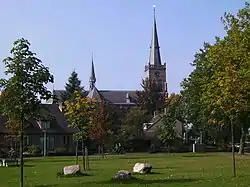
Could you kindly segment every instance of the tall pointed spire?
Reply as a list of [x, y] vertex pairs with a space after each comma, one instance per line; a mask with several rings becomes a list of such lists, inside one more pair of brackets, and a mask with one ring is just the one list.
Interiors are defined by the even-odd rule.
[[158, 38], [157, 29], [155, 13], [155, 6], [153, 6], [153, 18], [154, 18], [153, 22], [153, 26], [152, 37], [150, 49], [149, 63], [156, 66], [161, 66], [161, 62], [160, 49]]
[[92, 52], [92, 62], [91, 73], [89, 81], [90, 85], [89, 86], [91, 91], [95, 86], [96, 80], [94, 67], [93, 54]]

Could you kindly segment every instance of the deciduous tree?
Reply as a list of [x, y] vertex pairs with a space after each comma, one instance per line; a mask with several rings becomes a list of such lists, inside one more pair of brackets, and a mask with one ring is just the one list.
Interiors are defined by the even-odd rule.
[[146, 110], [142, 109], [139, 107], [135, 107], [129, 109], [122, 121], [121, 128], [120, 133], [121, 131], [122, 140], [123, 138], [124, 143], [132, 142], [132, 141], [137, 139], [137, 140], [141, 138], [143, 133], [143, 123], [148, 122], [149, 118], [150, 119], [148, 115]]
[[35, 53], [30, 50], [30, 44], [27, 39], [22, 38], [15, 41], [13, 47], [10, 52], [12, 56], [8, 57], [3, 60], [5, 67], [5, 74], [10, 78], [6, 79], [0, 79], [0, 88], [4, 91], [0, 98], [1, 112], [8, 120], [7, 124], [15, 131], [20, 134], [20, 157], [21, 171], [20, 186], [23, 187], [23, 138], [24, 124], [31, 120], [35, 120], [41, 118], [40, 111], [42, 106], [41, 103], [42, 100], [46, 100], [52, 98], [52, 93], [44, 86], [48, 83], [53, 83], [53, 77], [50, 73], [48, 68], [43, 65], [41, 60], [37, 58]]
[[74, 128], [78, 130], [78, 132], [74, 134], [74, 138], [77, 142], [80, 141], [82, 142], [83, 162], [83, 167], [84, 171], [86, 169], [85, 165], [84, 156], [84, 141], [87, 139], [90, 126], [92, 121], [92, 117], [96, 111], [96, 102], [94, 99], [86, 98], [82, 97], [82, 93], [80, 91], [76, 91], [74, 95], [72, 100], [69, 100], [64, 102], [65, 106], [65, 113], [64, 113], [69, 122], [69, 126]]

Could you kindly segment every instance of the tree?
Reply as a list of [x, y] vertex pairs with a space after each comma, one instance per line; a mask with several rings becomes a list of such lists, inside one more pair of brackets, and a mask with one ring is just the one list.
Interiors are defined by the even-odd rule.
[[139, 91], [136, 92], [137, 96], [137, 101], [138, 105], [142, 107], [142, 109], [147, 111], [149, 115], [152, 115], [155, 110], [158, 110], [163, 108], [163, 104], [164, 99], [162, 93], [161, 95], [158, 89], [157, 90], [157, 86], [154, 82], [150, 82], [148, 78], [147, 77], [144, 81], [143, 79], [141, 85], [143, 90]]
[[44, 86], [48, 83], [53, 83], [53, 77], [50, 73], [48, 68], [43, 65], [41, 60], [36, 57], [36, 54], [30, 51], [30, 44], [27, 39], [22, 38], [15, 41], [13, 47], [10, 52], [12, 56], [8, 57], [3, 60], [5, 67], [5, 73], [10, 79], [0, 79], [0, 87], [3, 91], [0, 98], [1, 113], [8, 118], [7, 125], [19, 133], [20, 137], [20, 186], [23, 187], [23, 136], [24, 126], [27, 122], [31, 120], [35, 120], [41, 118], [40, 111], [42, 106], [41, 104], [41, 100], [48, 99], [52, 98], [52, 93]]
[[84, 87], [81, 86], [81, 80], [79, 80], [78, 75], [75, 70], [71, 73], [71, 74], [68, 80], [68, 84], [67, 82], [65, 86], [65, 91], [66, 92], [62, 93], [62, 102], [72, 99], [74, 95], [75, 91], [77, 91], [81, 92], [82, 96], [86, 96], [86, 90], [85, 92]]
[[176, 119], [177, 119], [183, 123], [185, 123], [185, 113], [184, 115], [185, 108], [182, 95], [173, 93], [171, 93], [169, 97], [166, 99], [165, 104], [165, 109], [168, 111], [174, 111]]
[[[87, 138], [92, 119], [93, 116], [96, 111], [96, 102], [94, 99], [86, 98], [82, 97], [82, 93], [80, 91], [76, 91], [74, 95], [72, 100], [69, 100], [64, 102], [65, 106], [65, 112], [64, 114], [67, 118], [69, 122], [69, 126], [74, 128], [78, 130], [78, 132], [74, 134], [74, 138], [77, 142], [80, 141], [82, 142], [82, 153], [84, 153], [84, 146], [84, 142]], [[86, 170], [84, 158], [84, 154], [83, 155], [83, 170]]]
[[125, 116], [122, 120], [120, 132], [121, 132], [121, 136], [124, 143], [130, 143], [141, 138], [142, 137], [143, 129], [143, 123], [148, 122], [149, 118], [149, 117], [146, 110], [142, 109], [139, 107], [133, 107], [135, 108], [130, 108], [127, 112]]
[[249, 106], [250, 96], [249, 92], [250, 88], [250, 58], [249, 54], [250, 42], [250, 17], [249, 4], [246, 4], [245, 8], [239, 11], [237, 15], [228, 14], [226, 13], [222, 19], [225, 27], [226, 35], [223, 39], [217, 37], [214, 45], [207, 45], [206, 50], [196, 55], [196, 63], [194, 63], [195, 69], [188, 78], [183, 83], [184, 90], [182, 94], [186, 103], [189, 114], [187, 117], [198, 124], [202, 121], [206, 122], [209, 125], [206, 127], [211, 129], [214, 125], [220, 126], [219, 131], [230, 123], [231, 129], [232, 155], [233, 174], [235, 177], [234, 138], [235, 129], [242, 128], [241, 145], [242, 148], [244, 145], [244, 138], [246, 129], [249, 127]]
[[94, 114], [93, 112], [93, 115], [89, 131], [89, 135], [90, 139], [95, 140], [97, 140], [99, 147], [99, 151], [102, 155], [104, 158], [104, 145], [105, 139], [107, 135], [106, 122], [106, 116], [105, 116], [103, 103], [99, 103], [99, 110], [98, 108]]
[[167, 112], [164, 116], [163, 121], [163, 125], [158, 128], [156, 132], [156, 134], [159, 139], [163, 144], [167, 145], [168, 149], [169, 153], [170, 152], [170, 148], [173, 144], [173, 143], [176, 138], [176, 133], [174, 129], [175, 127], [176, 122], [176, 118], [174, 114], [171, 112], [172, 113]]

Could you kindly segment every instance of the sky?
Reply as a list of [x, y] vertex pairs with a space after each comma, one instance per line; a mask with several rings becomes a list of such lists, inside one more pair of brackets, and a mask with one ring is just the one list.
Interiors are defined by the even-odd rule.
[[[63, 89], [72, 71], [76, 70], [83, 85], [88, 90], [92, 53], [93, 52], [97, 82], [96, 83], [97, 88], [101, 90], [136, 90], [141, 89], [140, 84], [144, 74], [144, 66], [148, 61], [153, 19], [153, 5], [156, 5], [156, 15], [162, 62], [167, 61], [167, 79], [169, 92], [179, 92], [181, 89], [180, 84], [183, 79], [189, 75], [192, 70], [190, 64], [194, 58], [194, 54], [202, 47], [204, 42], [209, 42], [213, 44], [215, 36], [221, 36], [225, 35], [220, 18], [226, 12], [236, 13], [239, 9], [244, 7], [245, 0], [123, 0], [73, 0], [69, 1], [63, 0], [10, 0], [6, 1], [2, 1], [0, 7], [0, 21], [1, 25], [0, 44], [0, 61], [11, 54], [9, 52], [12, 47], [15, 40], [23, 37], [29, 40], [32, 49], [48, 68], [55, 78], [54, 89]], [[0, 77], [4, 77], [4, 65], [0, 62]], [[48, 85], [48, 89], [52, 89], [53, 85]]]

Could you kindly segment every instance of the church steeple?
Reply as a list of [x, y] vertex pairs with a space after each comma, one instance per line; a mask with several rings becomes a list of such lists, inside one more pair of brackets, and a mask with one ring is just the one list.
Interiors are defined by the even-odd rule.
[[94, 67], [93, 56], [93, 52], [92, 54], [92, 62], [91, 73], [89, 81], [89, 87], [91, 91], [95, 86], [96, 80]]
[[161, 62], [160, 49], [158, 38], [157, 27], [156, 23], [155, 10], [155, 6], [153, 6], [153, 24], [152, 37], [150, 49], [149, 64], [157, 66], [161, 66]]

